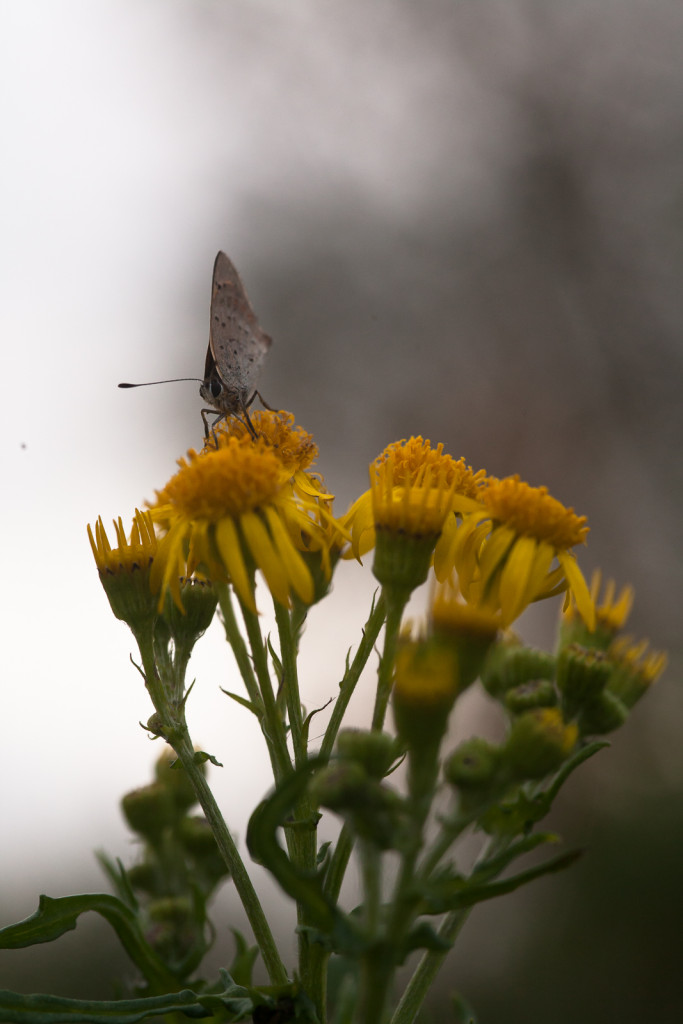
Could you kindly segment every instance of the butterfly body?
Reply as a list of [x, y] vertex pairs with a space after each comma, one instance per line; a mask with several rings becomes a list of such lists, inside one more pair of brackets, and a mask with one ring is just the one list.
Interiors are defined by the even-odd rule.
[[209, 411], [218, 413], [213, 426], [229, 415], [243, 415], [249, 424], [247, 411], [256, 393], [255, 386], [261, 367], [273, 340], [262, 330], [248, 299], [244, 286], [234, 266], [225, 253], [219, 251], [214, 265], [210, 317], [210, 336], [206, 359], [204, 378], [199, 390], [201, 397], [213, 407]]

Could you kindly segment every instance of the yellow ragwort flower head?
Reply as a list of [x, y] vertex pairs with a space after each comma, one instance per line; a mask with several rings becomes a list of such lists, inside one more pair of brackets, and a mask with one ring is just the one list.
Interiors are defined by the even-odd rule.
[[573, 596], [580, 614], [590, 629], [595, 627], [595, 609], [587, 584], [570, 549], [585, 540], [588, 530], [585, 517], [580, 517], [549, 494], [546, 487], [531, 487], [516, 475], [502, 479], [488, 478], [479, 489], [479, 507], [464, 514], [462, 523], [451, 537], [450, 544], [435, 561], [436, 578], [444, 580], [455, 566], [458, 573], [461, 588], [467, 600], [485, 595], [486, 601], [501, 608], [503, 625], [509, 625], [532, 602], [566, 590]]
[[158, 555], [158, 544], [151, 515], [147, 512], [136, 510], [130, 537], [128, 541], [120, 516], [114, 523], [117, 546], [112, 548], [101, 518], [96, 521], [94, 533], [88, 523], [88, 534], [101, 582], [116, 617], [128, 623], [134, 631], [150, 627], [156, 616], [156, 604], [150, 589], [151, 568]]
[[630, 636], [621, 636], [614, 640], [608, 651], [608, 655], [615, 668], [608, 684], [608, 690], [622, 701], [629, 710], [650, 688], [663, 673], [668, 663], [667, 655], [663, 652], [648, 650], [650, 641], [644, 640], [636, 642]]
[[418, 436], [389, 445], [370, 467], [370, 488], [350, 508], [342, 522], [352, 530], [352, 553], [359, 558], [375, 545], [376, 531], [380, 530], [403, 536], [438, 539], [451, 512], [476, 498], [485, 471], [474, 472], [462, 459], [456, 460], [443, 452], [443, 443], [432, 448], [430, 441]]
[[[596, 629], [615, 634], [623, 628], [631, 612], [634, 599], [634, 590], [632, 586], [628, 585], [623, 586], [617, 595], [615, 581], [611, 579], [607, 580], [601, 602], [600, 595], [602, 580], [602, 572], [598, 569], [593, 572], [590, 587], [591, 597], [594, 603], [596, 612]], [[576, 602], [572, 599], [563, 612], [564, 619], [570, 621], [576, 617]]]
[[[289, 469], [291, 474], [309, 469], [317, 457], [318, 449], [311, 434], [294, 423], [294, 415], [283, 410], [279, 411], [262, 409], [250, 413], [251, 423], [260, 439], [264, 441], [275, 450], [283, 464]], [[209, 453], [226, 444], [230, 438], [234, 438], [247, 445], [253, 444], [253, 438], [246, 426], [238, 417], [229, 417], [216, 426], [213, 435], [206, 442], [202, 453]]]
[[330, 548], [330, 538], [321, 524], [332, 518], [320, 501], [294, 487], [291, 463], [288, 467], [268, 440], [228, 436], [217, 447], [198, 454], [191, 450], [186, 459], [179, 460], [179, 470], [158, 495], [151, 512], [154, 519], [167, 532], [158, 545], [163, 558], [161, 569], [152, 571], [152, 586], [161, 590], [161, 602], [168, 588], [177, 604], [180, 600], [177, 578], [200, 567], [215, 581], [229, 580], [245, 606], [255, 612], [253, 574], [259, 568], [275, 600], [289, 606], [292, 591], [307, 604], [313, 599], [313, 580], [300, 551]]
[[148, 568], [151, 564], [157, 552], [157, 540], [150, 512], [136, 510], [132, 526], [130, 541], [127, 540], [121, 517], [113, 523], [118, 547], [112, 549], [100, 516], [96, 522], [94, 535], [89, 523], [87, 529], [95, 561], [100, 575], [105, 574], [129, 573]]

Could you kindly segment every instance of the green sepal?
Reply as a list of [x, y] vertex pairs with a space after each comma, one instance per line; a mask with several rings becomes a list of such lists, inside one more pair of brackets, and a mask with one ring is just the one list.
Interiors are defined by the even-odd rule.
[[101, 1021], [105, 1024], [131, 1024], [162, 1015], [178, 1013], [193, 1018], [210, 1016], [208, 1012], [199, 1004], [197, 995], [190, 990], [184, 989], [166, 995], [126, 1000], [97, 1001], [73, 999], [40, 994], [26, 995], [0, 989], [0, 1022], [11, 1024], [94, 1024]]
[[114, 929], [123, 948], [149, 984], [155, 989], [173, 989], [179, 982], [146, 941], [133, 911], [117, 897], [107, 894], [88, 893], [53, 899], [45, 895], [40, 896], [38, 910], [31, 916], [16, 924], [0, 929], [0, 948], [15, 949], [55, 940], [67, 932], [76, 928], [78, 916], [92, 910], [100, 914]]

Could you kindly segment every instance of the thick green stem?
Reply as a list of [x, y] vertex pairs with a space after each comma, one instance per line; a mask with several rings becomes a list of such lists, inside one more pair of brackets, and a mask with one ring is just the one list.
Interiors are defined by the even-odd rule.
[[320, 751], [322, 757], [329, 759], [343, 718], [360, 676], [374, 648], [375, 643], [386, 617], [386, 602], [381, 594], [373, 607], [363, 630], [363, 636], [355, 655], [340, 684], [340, 691], [334, 706], [331, 717], [324, 736]]

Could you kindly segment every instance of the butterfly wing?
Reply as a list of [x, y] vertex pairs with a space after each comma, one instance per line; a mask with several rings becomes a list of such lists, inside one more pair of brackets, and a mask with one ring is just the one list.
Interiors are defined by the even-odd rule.
[[247, 296], [244, 286], [233, 264], [224, 252], [219, 252], [214, 265], [210, 319], [210, 338], [206, 361], [205, 376], [206, 384], [217, 374], [224, 389], [221, 404], [222, 408], [243, 407], [252, 396], [260, 370], [272, 340], [261, 328]]

